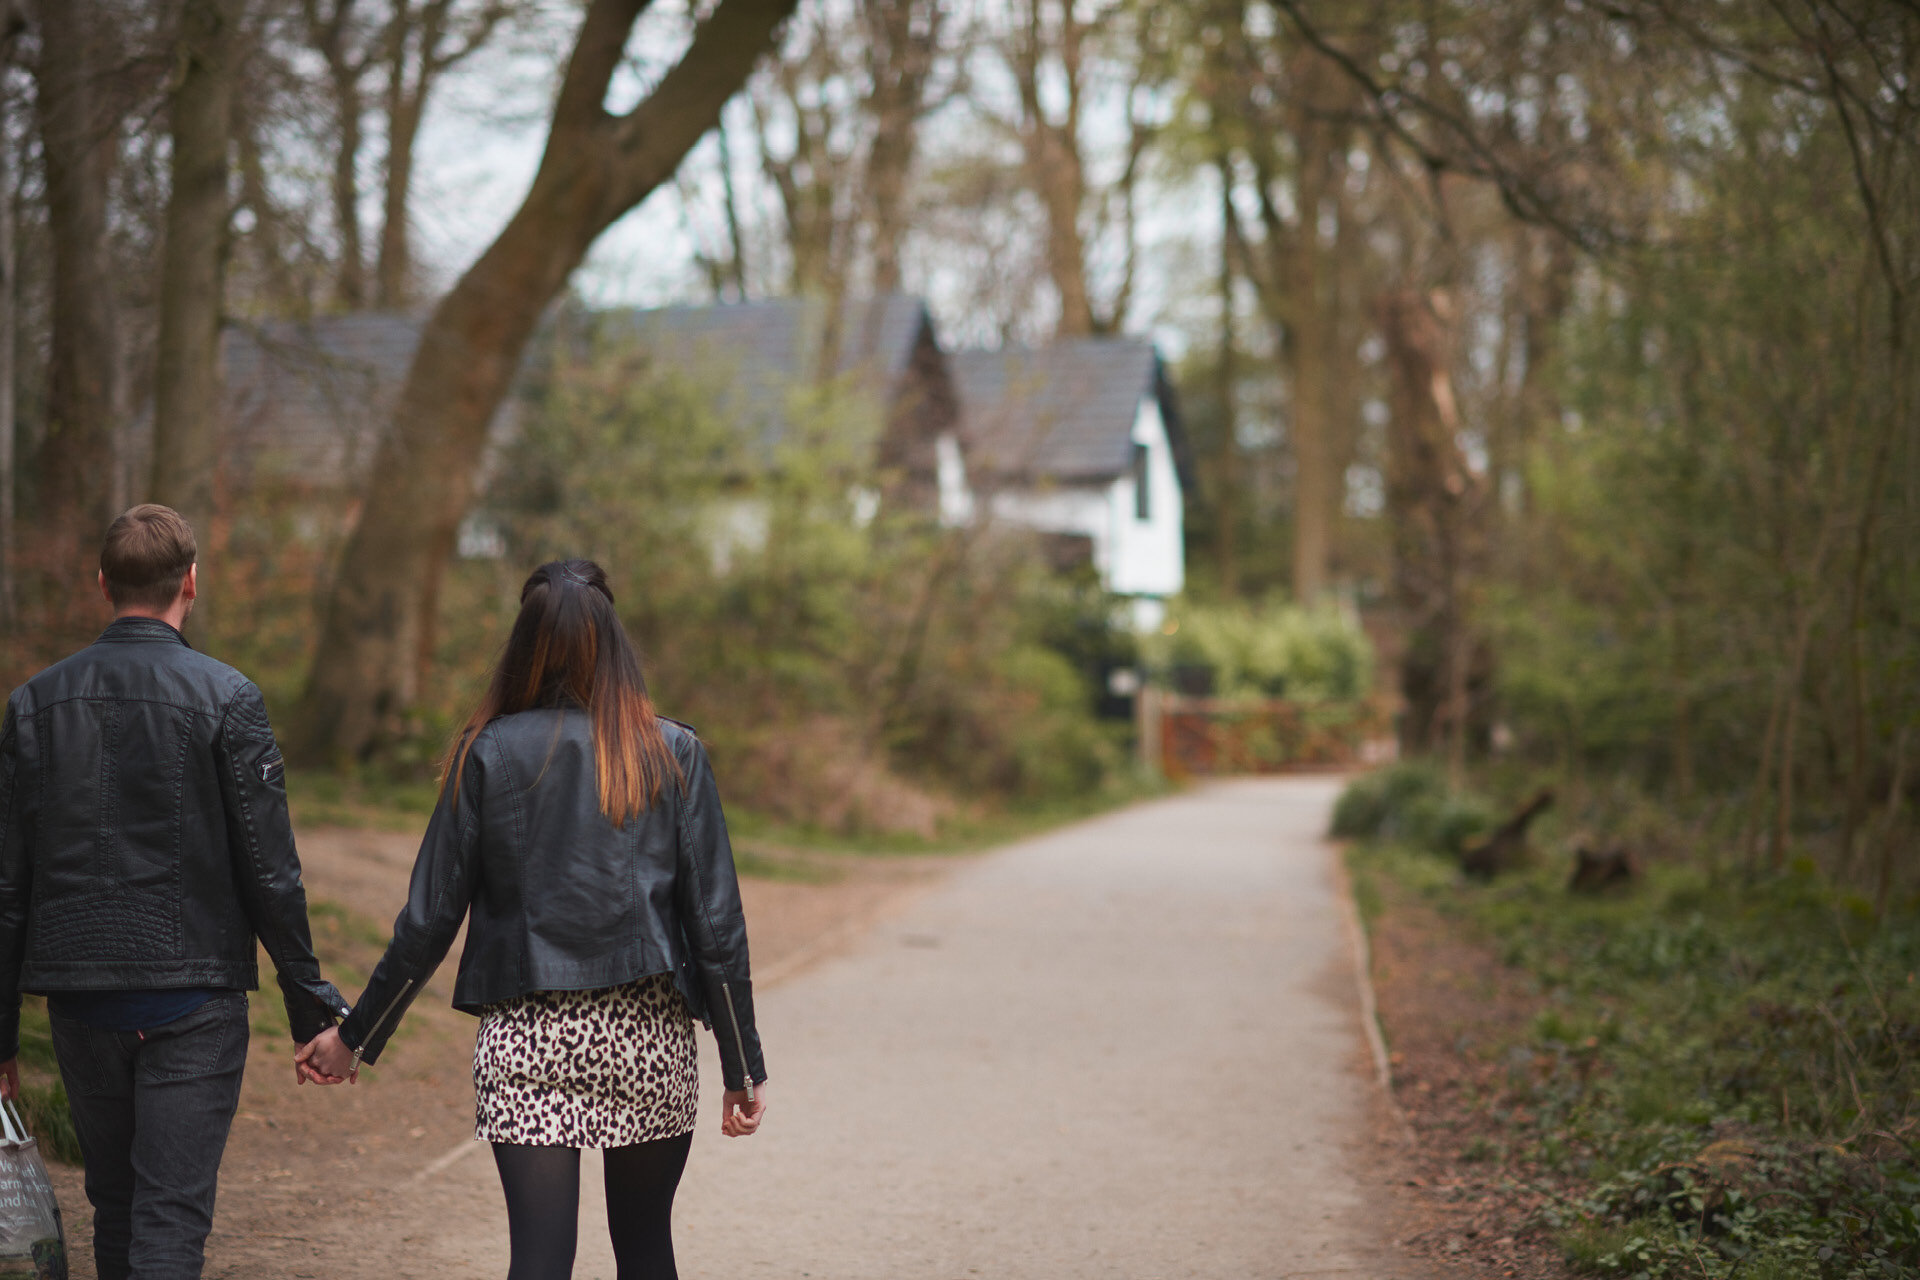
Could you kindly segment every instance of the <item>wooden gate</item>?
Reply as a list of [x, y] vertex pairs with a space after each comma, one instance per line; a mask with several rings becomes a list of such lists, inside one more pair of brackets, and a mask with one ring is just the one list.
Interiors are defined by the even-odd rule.
[[1143, 763], [1175, 780], [1201, 775], [1271, 773], [1299, 767], [1353, 765], [1372, 757], [1371, 745], [1390, 735], [1391, 721], [1384, 707], [1372, 701], [1313, 702], [1225, 699], [1188, 696], [1150, 687], [1139, 695], [1139, 726]]

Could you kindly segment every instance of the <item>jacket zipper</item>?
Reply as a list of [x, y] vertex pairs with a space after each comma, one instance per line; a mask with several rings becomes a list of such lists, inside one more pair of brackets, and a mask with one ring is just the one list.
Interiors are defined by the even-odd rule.
[[747, 1101], [751, 1104], [755, 1101], [754, 1085], [752, 1081], [743, 1039], [729, 983], [722, 981], [721, 987], [738, 1053]]
[[377, 1035], [389, 1017], [400, 1004], [415, 983], [415, 979], [408, 979], [403, 984], [400, 990], [389, 1003], [358, 1046], [353, 1051], [353, 1071], [357, 1074], [366, 1047]]

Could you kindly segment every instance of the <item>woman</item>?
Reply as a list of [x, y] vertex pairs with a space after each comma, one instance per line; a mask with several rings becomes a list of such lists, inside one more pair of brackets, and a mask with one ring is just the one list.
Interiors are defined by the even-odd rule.
[[491, 1142], [507, 1202], [512, 1252], [509, 1280], [569, 1277], [576, 1245], [580, 1147], [604, 1147], [608, 1217], [621, 1280], [673, 1280], [670, 1211], [695, 1124], [696, 1056], [690, 1013], [714, 1028], [724, 1077], [723, 1134], [749, 1136], [764, 1116], [766, 1075], [755, 1029], [742, 906], [719, 798], [704, 750], [691, 729], [655, 715], [603, 570], [587, 560], [542, 564], [523, 586], [521, 609], [486, 693], [456, 740], [391, 943], [351, 1015], [300, 1052], [301, 1063], [325, 1077], [353, 1079], [361, 1063], [372, 1063], [471, 912], [452, 1003], [481, 1017], [474, 1057], [478, 1138]]

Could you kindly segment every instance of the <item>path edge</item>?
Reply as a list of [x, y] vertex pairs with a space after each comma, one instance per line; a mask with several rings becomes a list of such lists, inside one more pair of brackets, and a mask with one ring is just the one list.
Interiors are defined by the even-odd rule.
[[1350, 870], [1346, 864], [1343, 843], [1327, 840], [1322, 842], [1332, 855], [1333, 875], [1344, 928], [1348, 938], [1360, 1008], [1361, 1023], [1373, 1065], [1375, 1079], [1385, 1104], [1396, 1121], [1410, 1139], [1414, 1136], [1410, 1121], [1400, 1106], [1394, 1091], [1390, 1059], [1379, 1017], [1376, 993], [1373, 981], [1370, 939], [1358, 909]]

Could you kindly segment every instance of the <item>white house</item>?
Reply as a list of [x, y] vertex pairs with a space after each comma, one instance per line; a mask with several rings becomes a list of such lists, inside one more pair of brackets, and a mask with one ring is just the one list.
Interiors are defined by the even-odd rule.
[[1131, 599], [1134, 625], [1141, 630], [1160, 626], [1166, 601], [1184, 586], [1183, 472], [1185, 448], [1171, 386], [1151, 342], [1136, 337], [1059, 340], [1044, 348], [956, 352], [950, 357], [962, 411], [962, 428], [975, 501], [994, 519], [1055, 535], [1067, 554], [1087, 558], [1108, 590]]

